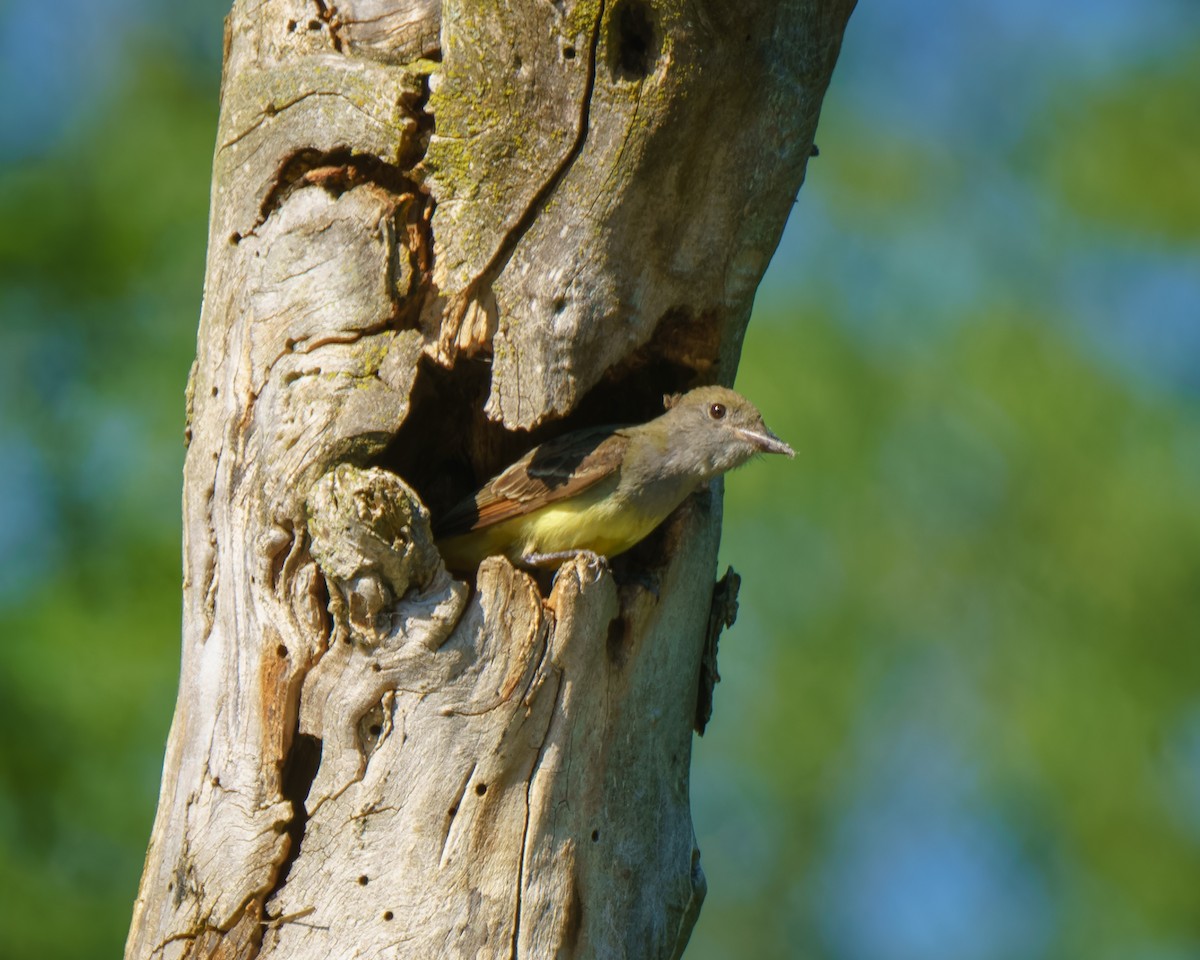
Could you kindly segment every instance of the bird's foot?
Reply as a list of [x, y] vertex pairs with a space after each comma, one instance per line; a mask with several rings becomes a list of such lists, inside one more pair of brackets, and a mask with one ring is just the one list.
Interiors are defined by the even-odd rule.
[[577, 558], [583, 558], [589, 573], [594, 577], [599, 577], [601, 573], [609, 571], [610, 567], [605, 557], [591, 550], [569, 550], [544, 553], [534, 553], [523, 556], [522, 561], [525, 565], [537, 568], [560, 567], [564, 562]]

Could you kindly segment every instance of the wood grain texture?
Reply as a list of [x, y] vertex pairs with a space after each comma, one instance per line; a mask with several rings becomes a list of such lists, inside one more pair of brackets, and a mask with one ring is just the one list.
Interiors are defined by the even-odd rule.
[[[818, 112], [853, 0], [615, 0], [472, 2], [465, 0], [237, 0], [228, 20], [203, 309], [187, 402], [189, 446], [184, 477], [184, 623], [179, 696], [166, 752], [159, 803], [127, 945], [126, 957], [679, 957], [705, 891], [688, 806], [688, 771], [720, 528], [720, 484], [686, 502], [639, 560], [641, 577], [619, 588], [611, 574], [568, 563], [550, 592], [497, 557], [485, 562], [474, 586], [450, 578], [431, 544], [429, 514], [416, 491], [382, 463], [420, 464], [428, 451], [395, 440], [475, 421], [447, 407], [416, 406], [431, 363], [457, 377], [467, 364], [488, 363], [488, 417], [514, 431], [573, 412], [592, 386], [622, 391], [621, 370], [653, 376], [646, 349], [694, 382], [731, 380], [751, 300], [803, 177]], [[401, 433], [418, 416], [430, 420], [424, 433]]]
[[[778, 241], [810, 154], [819, 109], [851, 2], [727, 3], [722, 0], [583, 0], [558, 4], [529, 0], [509, 7], [507, 29], [497, 29], [492, 6], [465, 4], [471, 17], [446, 7], [447, 58], [430, 104], [439, 121], [425, 161], [440, 202], [434, 220], [438, 257], [435, 277], [446, 306], [442, 351], [491, 349], [494, 359], [489, 415], [525, 428], [569, 409], [610, 367], [651, 338], [658, 324], [673, 314], [717, 325], [722, 349], [708, 360], [712, 379], [730, 377], [754, 292]], [[476, 312], [494, 314], [492, 339], [462, 336], [460, 317]]]

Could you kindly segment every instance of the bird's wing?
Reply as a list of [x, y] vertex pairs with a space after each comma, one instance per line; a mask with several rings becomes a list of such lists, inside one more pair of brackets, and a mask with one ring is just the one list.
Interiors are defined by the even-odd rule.
[[539, 445], [488, 483], [473, 496], [459, 503], [445, 514], [436, 525], [436, 534], [439, 538], [458, 535], [488, 527], [512, 518], [530, 513], [548, 504], [576, 495], [618, 472], [629, 441], [620, 427], [606, 426], [574, 432]]

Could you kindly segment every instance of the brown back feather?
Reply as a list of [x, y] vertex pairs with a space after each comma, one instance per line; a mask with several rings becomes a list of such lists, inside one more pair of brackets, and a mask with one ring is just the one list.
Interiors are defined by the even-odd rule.
[[615, 474], [620, 466], [629, 442], [621, 427], [603, 426], [570, 433], [539, 445], [488, 483], [474, 495], [453, 507], [437, 522], [435, 533], [438, 538], [458, 535], [488, 527], [512, 518], [530, 513], [551, 503], [574, 496]]

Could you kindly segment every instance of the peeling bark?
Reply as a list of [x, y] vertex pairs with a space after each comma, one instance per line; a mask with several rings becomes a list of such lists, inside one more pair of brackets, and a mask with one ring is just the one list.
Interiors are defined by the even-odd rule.
[[653, 537], [602, 572], [573, 561], [551, 585], [490, 558], [472, 585], [451, 579], [431, 542], [428, 519], [540, 439], [576, 425], [653, 417], [664, 393], [732, 378], [751, 301], [803, 177], [819, 110], [853, 0], [746, 0], [735, 8], [708, 0], [513, 0], [501, 6], [431, 0], [237, 0], [228, 22], [204, 303], [188, 396], [182, 673], [156, 817], [127, 946], [126, 957], [679, 957], [705, 893], [687, 800], [691, 731], [710, 716], [717, 631], [731, 620], [736, 587], [712, 593], [720, 520], [720, 484], [690, 500]]

